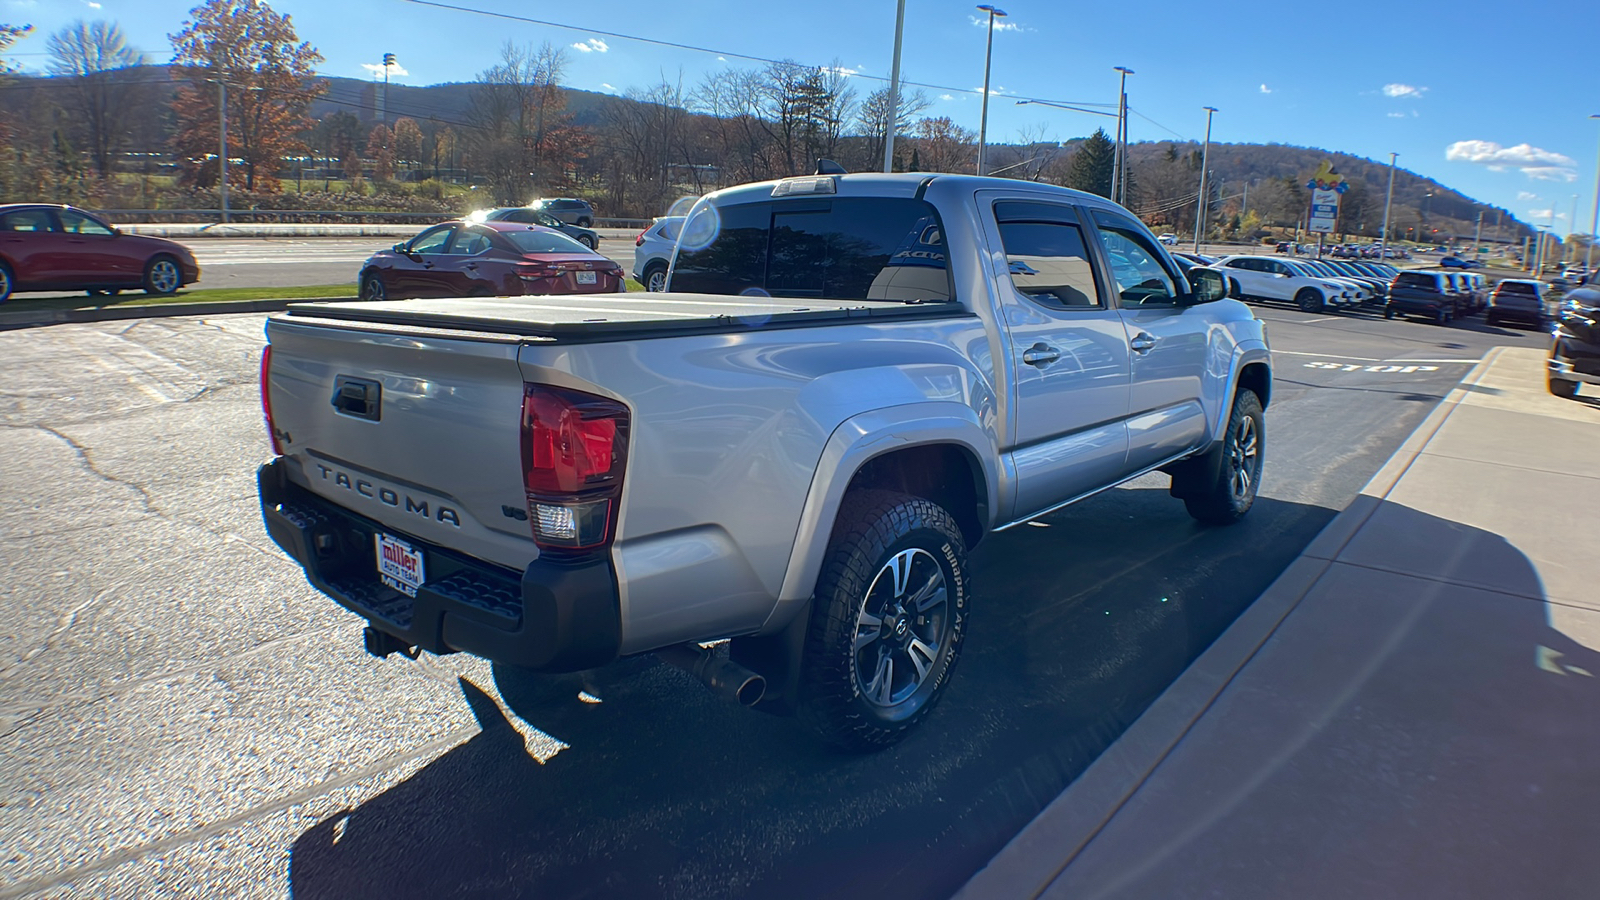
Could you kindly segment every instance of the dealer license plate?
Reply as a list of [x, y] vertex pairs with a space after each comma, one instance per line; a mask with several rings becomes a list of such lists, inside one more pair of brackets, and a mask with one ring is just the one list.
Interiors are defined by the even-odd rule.
[[580, 271], [576, 273], [576, 282], [579, 284], [586, 284], [591, 285], [597, 283], [597, 273], [593, 271]]
[[404, 541], [387, 534], [375, 533], [377, 570], [383, 583], [410, 596], [416, 596], [417, 590], [425, 581], [424, 561], [421, 553]]

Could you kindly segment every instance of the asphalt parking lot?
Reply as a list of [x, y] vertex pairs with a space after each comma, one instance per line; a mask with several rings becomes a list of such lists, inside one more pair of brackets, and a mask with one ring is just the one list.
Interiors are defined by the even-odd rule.
[[1276, 353], [1266, 475], [1257, 509], [1233, 529], [1199, 528], [1153, 475], [986, 541], [976, 549], [973, 609], [962, 668], [933, 718], [905, 742], [876, 756], [846, 757], [816, 747], [793, 721], [749, 713], [718, 700], [681, 672], [645, 657], [574, 676], [542, 676], [458, 656], [378, 660], [362, 652], [359, 622], [312, 589], [263, 534], [253, 472], [267, 454], [256, 385], [262, 316], [176, 317], [0, 332], [0, 556], [9, 568], [0, 619], [0, 896], [132, 896], [947, 897], [1062, 789], [1294, 558], [1492, 345], [1544, 346], [1544, 334], [1465, 321], [1449, 328], [1384, 319], [1371, 312], [1320, 316], [1260, 306]]

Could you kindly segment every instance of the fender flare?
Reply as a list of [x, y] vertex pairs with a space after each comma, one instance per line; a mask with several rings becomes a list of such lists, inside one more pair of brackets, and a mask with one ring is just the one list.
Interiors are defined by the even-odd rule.
[[954, 445], [971, 455], [981, 472], [983, 495], [988, 510], [979, 520], [987, 531], [999, 509], [998, 439], [992, 427], [985, 427], [972, 407], [953, 402], [930, 402], [883, 408], [861, 413], [844, 420], [833, 431], [822, 449], [796, 530], [794, 542], [774, 609], [758, 633], [770, 634], [782, 629], [807, 608], [825, 556], [832, 529], [848, 487], [866, 462], [885, 454], [915, 446]]

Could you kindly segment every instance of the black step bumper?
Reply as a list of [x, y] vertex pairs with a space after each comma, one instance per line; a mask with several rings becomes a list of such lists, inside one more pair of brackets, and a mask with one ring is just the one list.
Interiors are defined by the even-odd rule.
[[[345, 510], [288, 480], [283, 459], [275, 459], [258, 469], [258, 484], [265, 527], [272, 539], [303, 567], [311, 585], [402, 643], [434, 653], [467, 652], [493, 661], [544, 671], [573, 671], [600, 666], [616, 658], [620, 642], [620, 606], [616, 578], [608, 553], [572, 559], [541, 556], [520, 573], [439, 547]], [[424, 554], [428, 579], [413, 598], [382, 583], [377, 574], [374, 535], [379, 531], [402, 538]]]

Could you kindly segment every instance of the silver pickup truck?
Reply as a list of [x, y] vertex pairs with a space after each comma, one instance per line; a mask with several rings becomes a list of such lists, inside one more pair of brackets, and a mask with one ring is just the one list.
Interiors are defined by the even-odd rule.
[[258, 472], [265, 527], [317, 588], [367, 621], [366, 648], [377, 655], [463, 652], [541, 671], [571, 671], [650, 651], [690, 670], [712, 688], [761, 709], [796, 714], [826, 741], [860, 751], [893, 743], [929, 713], [956, 665], [974, 597], [966, 555], [981, 539], [1153, 470], [1171, 474], [1171, 491], [1201, 523], [1229, 524], [1250, 510], [1262, 473], [1271, 372], [1264, 327], [1210, 268], [1182, 271], [1136, 217], [1101, 198], [1046, 185], [965, 175], [812, 175], [721, 190], [700, 199], [683, 226], [666, 293], [304, 304], [269, 320], [260, 379], [275, 458]]

